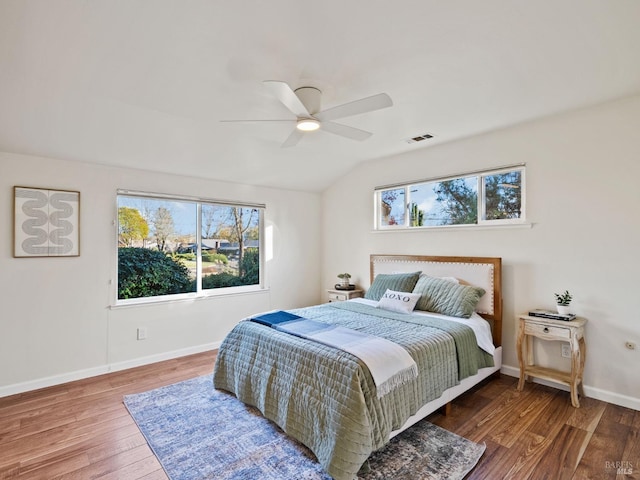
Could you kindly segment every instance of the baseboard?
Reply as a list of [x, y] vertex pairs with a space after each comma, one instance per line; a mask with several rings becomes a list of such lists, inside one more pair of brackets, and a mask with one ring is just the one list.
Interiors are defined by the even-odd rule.
[[[134, 359], [130, 360], [67, 373], [0, 387], [0, 398], [29, 391], [35, 390], [108, 373], [150, 364], [216, 349], [220, 347], [221, 341], [211, 343]], [[640, 399], [593, 387], [584, 384], [584, 390], [587, 397], [640, 411]], [[565, 385], [546, 380], [533, 378], [533, 382], [567, 391], [570, 389]], [[503, 364], [500, 370], [503, 374], [519, 378], [519, 368]]]
[[[584, 392], [586, 397], [603, 401], [620, 406], [640, 411], [640, 398], [633, 397], [624, 395], [595, 387], [584, 385]], [[571, 390], [566, 385], [543, 379], [538, 379], [534, 377], [532, 382], [566, 391]], [[503, 365], [501, 369], [501, 373], [518, 378], [519, 378], [520, 371], [518, 367]]]
[[16, 384], [12, 384], [0, 387], [0, 398], [8, 396], [22, 393], [74, 381], [101, 375], [109, 372], [109, 365], [105, 365], [87, 369], [79, 370], [58, 375], [50, 376]]
[[109, 373], [128, 369], [203, 352], [219, 348], [221, 342], [212, 342], [214, 343], [205, 344], [139, 358], [129, 360], [66, 373], [15, 384], [0, 387], [0, 398], [39, 389]]
[[217, 349], [221, 346], [221, 341], [211, 343], [182, 349], [148, 356], [111, 364], [108, 371], [110, 372], [114, 372], [145, 365], [150, 364], [203, 352]]

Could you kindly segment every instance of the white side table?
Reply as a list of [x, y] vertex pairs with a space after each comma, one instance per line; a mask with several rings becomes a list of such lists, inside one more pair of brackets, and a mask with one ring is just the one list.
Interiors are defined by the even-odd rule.
[[[584, 327], [587, 322], [585, 318], [577, 318], [571, 321], [565, 321], [535, 317], [523, 314], [519, 316], [519, 327], [517, 341], [517, 349], [520, 371], [518, 390], [523, 390], [525, 380], [530, 376], [555, 381], [569, 386], [571, 393], [571, 402], [574, 407], [579, 407], [578, 388], [584, 397], [582, 381], [586, 352], [584, 333]], [[571, 350], [571, 371], [567, 372], [535, 365], [533, 350], [533, 337], [545, 341], [561, 341], [569, 343]]]
[[330, 302], [345, 301], [349, 300], [353, 298], [359, 298], [363, 297], [364, 291], [361, 289], [347, 290], [327, 289], [327, 301]]

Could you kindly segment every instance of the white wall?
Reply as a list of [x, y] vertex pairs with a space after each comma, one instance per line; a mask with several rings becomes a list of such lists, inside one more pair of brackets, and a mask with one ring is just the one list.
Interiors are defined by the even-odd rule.
[[[498, 256], [503, 258], [504, 318], [503, 336], [505, 372], [517, 375], [517, 359], [515, 347], [517, 313], [537, 307], [554, 309], [554, 293], [568, 289], [574, 294], [574, 310], [589, 321], [586, 332], [587, 356], [584, 382], [587, 395], [640, 409], [640, 384], [637, 371], [640, 364], [640, 310], [636, 304], [640, 285], [640, 187], [640, 97], [634, 97], [518, 126], [363, 164], [337, 182], [323, 194], [323, 253], [322, 280], [325, 287], [336, 283], [336, 273], [349, 271], [356, 282], [366, 288], [369, 284], [369, 254], [404, 254]], [[533, 228], [441, 230], [399, 233], [373, 232], [373, 189], [377, 186], [512, 164], [526, 162], [527, 214]], [[538, 349], [543, 364], [569, 366], [561, 357], [559, 343]], [[626, 350], [624, 344], [628, 340], [636, 342], [636, 351]]]
[[[215, 347], [236, 322], [248, 314], [274, 308], [289, 308], [319, 303], [321, 288], [319, 279], [320, 225], [308, 219], [320, 217], [320, 195], [234, 184], [127, 169], [104, 167], [81, 163], [0, 152], [0, 396], [86, 376]], [[142, 306], [109, 308], [114, 303], [117, 258], [114, 220], [117, 214], [116, 193], [117, 188], [261, 203], [266, 203], [266, 225], [273, 230], [274, 257], [266, 266], [268, 291], [248, 294]], [[76, 190], [81, 192], [81, 256], [74, 258], [12, 258], [13, 190], [14, 185]], [[148, 327], [148, 340], [136, 341], [136, 329], [141, 326]]]
[[[505, 372], [515, 374], [517, 365], [515, 348], [516, 314], [534, 307], [553, 308], [553, 292], [568, 289], [575, 295], [574, 310], [588, 319], [585, 382], [588, 395], [640, 409], [640, 384], [636, 378], [640, 359], [640, 315], [634, 301], [640, 286], [638, 251], [640, 243], [640, 141], [636, 132], [640, 121], [640, 97], [635, 97], [389, 158], [365, 163], [339, 180], [322, 195], [254, 187], [126, 169], [119, 169], [0, 152], [0, 396], [215, 346], [235, 323], [246, 314], [264, 309], [295, 307], [319, 302], [323, 289], [337, 282], [336, 273], [348, 270], [360, 286], [369, 286], [368, 258], [371, 253], [499, 256], [503, 257]], [[146, 306], [112, 309], [116, 254], [113, 220], [116, 216], [115, 191], [119, 188], [267, 203], [266, 223], [274, 228], [274, 258], [267, 266], [269, 289], [266, 293]], [[374, 186], [521, 162], [527, 162], [527, 209], [533, 228], [452, 230], [397, 233], [373, 232], [373, 190]], [[12, 198], [14, 185], [81, 190], [81, 256], [77, 258], [12, 258]], [[539, 350], [545, 364], [566, 364], [555, 346]], [[141, 342], [135, 339], [138, 326], [148, 326], [149, 338]], [[639, 344], [635, 352], [623, 348], [627, 339]], [[322, 215], [320, 225], [308, 220]]]

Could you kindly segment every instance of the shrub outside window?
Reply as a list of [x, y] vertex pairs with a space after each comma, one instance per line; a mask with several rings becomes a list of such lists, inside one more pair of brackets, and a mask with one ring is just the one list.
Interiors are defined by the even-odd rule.
[[264, 205], [251, 205], [195, 199], [163, 197], [140, 193], [119, 192], [117, 197], [118, 215], [118, 280], [117, 303], [136, 303], [142, 299], [149, 300], [164, 299], [258, 290], [262, 288], [262, 264], [260, 248], [262, 238]]
[[524, 166], [517, 166], [488, 171], [470, 173], [465, 175], [427, 180], [407, 184], [376, 188], [375, 194], [376, 216], [375, 228], [383, 230], [388, 229], [400, 229], [423, 228], [466, 225], [495, 225], [525, 222], [524, 188]]

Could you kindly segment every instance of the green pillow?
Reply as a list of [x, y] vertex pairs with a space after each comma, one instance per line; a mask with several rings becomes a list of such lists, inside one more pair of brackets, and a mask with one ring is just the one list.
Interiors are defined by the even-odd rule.
[[377, 274], [372, 284], [368, 291], [366, 293], [364, 298], [371, 300], [379, 301], [388, 289], [399, 292], [411, 292], [416, 284], [421, 272], [420, 271], [412, 273], [390, 274]]
[[479, 287], [458, 284], [444, 279], [422, 275], [418, 280], [412, 292], [422, 295], [416, 306], [416, 310], [422, 310], [456, 317], [469, 318], [475, 310], [477, 305], [485, 290]]

